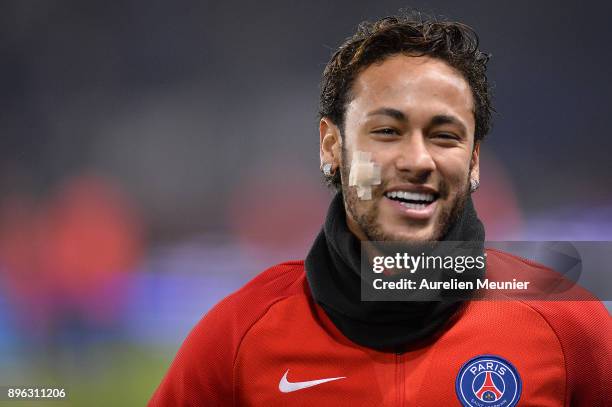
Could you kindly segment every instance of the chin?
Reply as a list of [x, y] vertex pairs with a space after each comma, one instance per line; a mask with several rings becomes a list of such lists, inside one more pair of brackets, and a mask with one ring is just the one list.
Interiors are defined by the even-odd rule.
[[422, 227], [410, 227], [394, 228], [390, 230], [386, 228], [381, 228], [386, 241], [399, 241], [414, 242], [435, 240], [437, 234], [435, 230], [432, 230], [431, 226], [427, 225]]
[[416, 231], [412, 232], [406, 232], [400, 233], [396, 233], [393, 240], [397, 241], [416, 242], [425, 241], [429, 241], [434, 240], [435, 234], [430, 231]]

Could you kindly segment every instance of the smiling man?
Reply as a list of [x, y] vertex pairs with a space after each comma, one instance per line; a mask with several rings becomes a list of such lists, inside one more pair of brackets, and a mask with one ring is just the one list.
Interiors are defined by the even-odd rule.
[[[442, 60], [408, 51], [387, 57], [384, 61], [368, 66], [356, 78], [350, 91], [352, 98], [346, 105], [343, 117], [332, 119], [325, 109], [333, 109], [324, 105], [320, 127], [322, 163], [333, 163], [330, 171], [339, 165], [341, 169], [349, 229], [362, 240], [440, 240], [464, 209], [471, 180], [476, 186], [479, 174], [478, 158], [480, 140], [475, 138], [475, 103], [471, 88], [463, 74]], [[382, 170], [382, 182], [373, 199], [359, 200], [355, 189], [348, 186], [350, 160], [358, 150], [371, 152], [373, 161], [379, 164]], [[481, 68], [486, 60], [484, 55], [475, 54], [472, 69]], [[488, 121], [489, 112], [485, 110], [483, 120]]]
[[[320, 110], [320, 159], [326, 182], [337, 189], [323, 226], [305, 260], [280, 264], [267, 270], [212, 309], [187, 337], [170, 369], [149, 403], [153, 406], [398, 406], [407, 405], [430, 406], [604, 406], [612, 398], [610, 382], [611, 328], [609, 315], [600, 302], [480, 301], [439, 298], [434, 301], [361, 301], [360, 241], [420, 242], [443, 241], [484, 242], [484, 229], [472, 204], [471, 195], [478, 187], [480, 143], [489, 130], [491, 109], [489, 88], [485, 74], [488, 57], [478, 49], [477, 35], [465, 24], [423, 19], [418, 16], [387, 17], [374, 23], [366, 23], [334, 53], [323, 74]], [[510, 272], [528, 275], [545, 272], [542, 267], [498, 251], [489, 251], [486, 266], [487, 275]]]

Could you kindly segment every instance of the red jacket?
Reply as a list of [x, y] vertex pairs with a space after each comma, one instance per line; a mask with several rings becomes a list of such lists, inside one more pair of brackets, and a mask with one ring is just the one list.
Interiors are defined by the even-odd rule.
[[[458, 395], [462, 384], [476, 394], [479, 386], [481, 397], [488, 384], [497, 386], [488, 397], [496, 398], [505, 391], [500, 372], [480, 375], [481, 379], [466, 384], [462, 369], [471, 359], [494, 355], [514, 367], [521, 381], [518, 406], [612, 406], [612, 326], [608, 312], [599, 301], [470, 301], [437, 340], [424, 347], [401, 354], [385, 353], [362, 347], [351, 342], [339, 332], [312, 298], [305, 275], [303, 262], [288, 262], [270, 268], [213, 308], [198, 324], [184, 342], [166, 376], [149, 402], [150, 406], [462, 406]], [[487, 272], [510, 270], [514, 273], [535, 273], [539, 267], [502, 252], [488, 251]], [[481, 401], [482, 406], [509, 405], [501, 398], [498, 403]], [[475, 406], [480, 401], [472, 397]]]

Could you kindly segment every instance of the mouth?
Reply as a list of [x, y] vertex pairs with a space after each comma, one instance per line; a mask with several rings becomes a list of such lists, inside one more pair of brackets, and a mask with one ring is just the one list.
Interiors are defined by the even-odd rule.
[[408, 209], [420, 210], [425, 208], [430, 205], [438, 199], [438, 194], [430, 192], [415, 192], [400, 190], [391, 190], [384, 193], [385, 197], [399, 203]]
[[437, 192], [428, 190], [424, 191], [409, 191], [397, 189], [391, 189], [384, 193], [385, 198], [403, 215], [415, 219], [428, 219], [433, 215], [439, 196]]

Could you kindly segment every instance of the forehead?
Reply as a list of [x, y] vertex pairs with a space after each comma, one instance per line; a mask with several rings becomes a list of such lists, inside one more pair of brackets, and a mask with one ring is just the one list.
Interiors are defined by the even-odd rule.
[[455, 114], [473, 123], [473, 98], [470, 86], [461, 74], [442, 60], [425, 56], [418, 56], [396, 55], [386, 59], [381, 63], [372, 64], [358, 75], [352, 86], [352, 98], [347, 107], [347, 115], [352, 111], [367, 111], [381, 107], [392, 107], [403, 111], [410, 117], [412, 113]]

